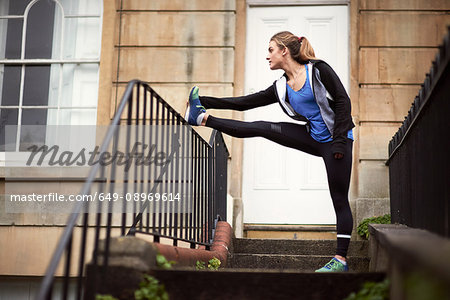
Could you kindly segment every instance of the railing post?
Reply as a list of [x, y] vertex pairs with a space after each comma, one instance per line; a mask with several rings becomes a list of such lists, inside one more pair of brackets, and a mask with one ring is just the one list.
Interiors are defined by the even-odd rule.
[[216, 211], [215, 216], [219, 215], [222, 220], [226, 220], [227, 216], [227, 167], [227, 163], [228, 157], [223, 138], [220, 132], [216, 137], [214, 144], [215, 152], [215, 201]]
[[214, 169], [215, 159], [215, 149], [214, 145], [215, 141], [215, 137], [213, 143], [210, 143], [210, 147], [208, 149], [208, 161], [207, 159], [208, 167], [207, 175], [208, 187], [208, 213], [209, 211], [207, 225], [208, 223], [208, 243], [212, 244], [214, 220], [215, 216], [215, 204], [214, 206], [216, 200], [214, 191], [215, 183]]

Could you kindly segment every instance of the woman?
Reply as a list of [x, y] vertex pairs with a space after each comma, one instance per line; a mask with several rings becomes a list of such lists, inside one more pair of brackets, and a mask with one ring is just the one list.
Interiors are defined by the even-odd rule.
[[[326, 168], [329, 187], [337, 220], [337, 247], [335, 257], [317, 272], [325, 272], [348, 271], [346, 257], [353, 225], [353, 221], [348, 199], [348, 192], [351, 172], [353, 135], [350, 100], [339, 78], [330, 66], [323, 61], [316, 59], [313, 48], [305, 37], [298, 37], [285, 30], [274, 35], [270, 40], [267, 58], [271, 70], [283, 69], [285, 74], [264, 91], [241, 97], [219, 98], [198, 96], [198, 87], [194, 87], [190, 93], [186, 118], [191, 125], [201, 125], [213, 128], [235, 137], [263, 137], [280, 144], [323, 158]], [[261, 121], [245, 122], [214, 117], [206, 113], [206, 108], [221, 109], [245, 110], [271, 104], [278, 102], [282, 110], [297, 122], [282, 122], [278, 123]], [[327, 92], [331, 95], [331, 99], [327, 99]]]

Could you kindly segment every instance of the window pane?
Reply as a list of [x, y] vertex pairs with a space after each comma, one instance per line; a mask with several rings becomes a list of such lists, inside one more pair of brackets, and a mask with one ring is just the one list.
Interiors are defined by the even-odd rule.
[[25, 58], [52, 58], [52, 50], [53, 30], [55, 6], [55, 2], [51, 1], [37, 1], [31, 8], [28, 15], [25, 50]]
[[[25, 126], [21, 128], [20, 138], [20, 142], [19, 151], [26, 151], [29, 146], [36, 145], [41, 145], [45, 143], [45, 139], [46, 133], [45, 126]], [[22, 125], [46, 125], [47, 119], [47, 109], [23, 109], [22, 114]]]
[[29, 151], [31, 146], [35, 146], [39, 147], [45, 145], [46, 131], [46, 126], [20, 126], [21, 129], [19, 151]]
[[[0, 111], [0, 151], [14, 151], [15, 149], [16, 135], [10, 131], [7, 133], [11, 133], [6, 138], [5, 133], [6, 125], [17, 125], [18, 115], [18, 109], [6, 109], [2, 108]], [[13, 128], [8, 128], [9, 131]]]
[[24, 125], [46, 125], [47, 115], [47, 109], [45, 108], [39, 108], [35, 109], [23, 109], [22, 112], [22, 119], [21, 124]]
[[96, 109], [59, 109], [61, 110], [53, 109], [48, 109], [47, 125], [96, 125], [96, 117], [97, 113]]
[[60, 112], [59, 121], [59, 125], [95, 125], [96, 123], [96, 109], [61, 109]]
[[21, 50], [22, 33], [23, 19], [0, 19], [0, 58], [2, 59], [6, 58], [15, 59], [20, 58]]
[[8, 15], [23, 15], [26, 7], [32, 0], [1, 0], [0, 3], [4, 3], [0, 6], [3, 6], [2, 12], [4, 11], [8, 11]]
[[101, 14], [101, 0], [60, 0], [60, 2], [64, 8], [65, 14], [68, 15], [78, 15], [82, 14], [99, 15]]
[[60, 100], [60, 106], [97, 106], [98, 88], [98, 64], [81, 64], [83, 65], [66, 64], [63, 68], [63, 85], [62, 96]]
[[47, 125], [58, 125], [58, 123], [59, 123], [57, 119], [59, 114], [59, 111], [56, 109], [48, 109], [47, 120]]
[[64, 58], [68, 59], [73, 58], [99, 58], [100, 54], [100, 18], [66, 18], [65, 21], [64, 48]]
[[52, 64], [50, 68], [50, 77], [48, 102], [48, 106], [58, 107], [58, 104], [60, 78], [60, 74], [62, 66], [63, 65], [57, 64]]
[[1, 94], [0, 105], [6, 106], [10, 106], [12, 105], [16, 106], [19, 104], [20, 84], [21, 76], [21, 72], [22, 66], [9, 66], [7, 65], [2, 68], [3, 70], [0, 69], [0, 85]]
[[55, 13], [53, 17], [54, 18], [53, 25], [52, 47], [51, 55], [52, 59], [62, 59], [61, 44], [63, 25], [63, 17], [64, 13], [59, 5], [55, 5]]
[[8, 24], [8, 20], [4, 19], [0, 19], [0, 59], [4, 59], [5, 57], [6, 45], [6, 41]]
[[48, 93], [50, 74], [50, 65], [45, 65], [41, 66], [38, 65], [34, 66], [25, 66], [25, 77], [23, 97], [23, 105], [28, 106], [44, 105], [48, 105]]

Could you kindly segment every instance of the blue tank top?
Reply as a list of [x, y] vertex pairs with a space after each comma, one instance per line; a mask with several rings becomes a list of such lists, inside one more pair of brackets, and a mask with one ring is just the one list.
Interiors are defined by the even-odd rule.
[[[320, 113], [319, 107], [315, 100], [315, 98], [310, 84], [308, 67], [305, 64], [306, 74], [306, 78], [305, 82], [303, 86], [299, 91], [295, 91], [286, 83], [287, 87], [289, 102], [296, 112], [306, 117], [310, 122], [310, 134], [316, 141], [324, 143], [332, 141], [331, 135]], [[348, 132], [347, 137], [353, 140], [352, 130], [350, 129]]]

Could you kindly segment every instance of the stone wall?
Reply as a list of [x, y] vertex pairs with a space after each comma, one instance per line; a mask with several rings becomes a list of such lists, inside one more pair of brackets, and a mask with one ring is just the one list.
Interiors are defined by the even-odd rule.
[[355, 164], [357, 170], [356, 222], [364, 218], [389, 212], [389, 202], [388, 169], [385, 163], [388, 157], [388, 143], [401, 124], [417, 94], [445, 33], [447, 25], [450, 25], [450, 2], [442, 0], [431, 1], [425, 0], [407, 0], [403, 1], [387, 0], [362, 0], [351, 2], [356, 8], [352, 16], [355, 25], [357, 36], [352, 39], [356, 56], [353, 60], [355, 64], [352, 69], [355, 91], [352, 96], [352, 101], [357, 101], [357, 111], [353, 110], [359, 131], [358, 143]]
[[199, 85], [201, 95], [229, 96], [233, 95], [235, 44], [235, 1], [228, 0], [214, 1], [199, 0], [185, 1], [147, 1], [131, 0], [129, 1], [118, 1], [115, 19], [116, 33], [114, 37], [114, 55], [112, 61], [114, 67], [110, 69], [113, 73], [110, 85], [112, 106], [109, 111], [101, 111], [100, 106], [98, 114], [105, 115], [107, 112], [110, 118], [115, 114], [115, 108], [120, 100], [127, 82], [133, 79], [139, 79], [146, 82], [172, 106], [180, 113], [184, 112], [187, 99], [191, 86]]

